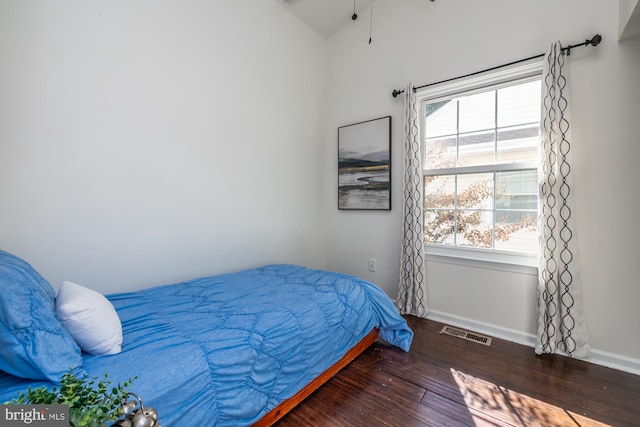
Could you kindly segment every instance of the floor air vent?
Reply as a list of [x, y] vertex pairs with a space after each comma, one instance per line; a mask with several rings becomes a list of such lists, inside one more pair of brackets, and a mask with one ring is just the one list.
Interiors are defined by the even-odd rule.
[[491, 338], [489, 337], [478, 334], [461, 329], [450, 326], [444, 326], [439, 333], [441, 334], [445, 334], [456, 337], [479, 343], [487, 346], [491, 346]]

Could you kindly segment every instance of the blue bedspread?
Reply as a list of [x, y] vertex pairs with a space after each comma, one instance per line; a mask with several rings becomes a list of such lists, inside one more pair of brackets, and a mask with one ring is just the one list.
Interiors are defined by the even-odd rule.
[[[110, 356], [83, 355], [85, 369], [90, 376], [102, 377], [106, 372], [114, 383], [122, 383], [131, 377], [138, 376], [129, 389], [142, 397], [144, 404], [157, 408], [163, 426], [229, 426], [251, 425], [286, 398], [290, 397], [338, 360], [374, 327], [380, 328], [380, 337], [408, 352], [413, 334], [384, 292], [368, 282], [351, 276], [289, 265], [272, 265], [261, 268], [153, 288], [137, 292], [109, 295], [122, 321], [124, 338], [122, 354]], [[29, 385], [48, 384], [18, 379], [0, 372], [0, 402], [7, 401]]]

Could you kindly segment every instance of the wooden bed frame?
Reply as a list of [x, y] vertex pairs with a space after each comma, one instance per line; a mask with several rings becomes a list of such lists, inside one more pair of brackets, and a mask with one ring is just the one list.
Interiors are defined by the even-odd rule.
[[352, 348], [337, 362], [313, 380], [306, 386], [293, 396], [283, 401], [253, 425], [253, 427], [267, 427], [272, 425], [285, 415], [347, 365], [377, 340], [379, 331], [375, 328]]

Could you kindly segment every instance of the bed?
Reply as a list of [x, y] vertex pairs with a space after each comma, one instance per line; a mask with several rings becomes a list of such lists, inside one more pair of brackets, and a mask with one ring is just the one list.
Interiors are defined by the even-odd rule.
[[27, 387], [52, 386], [60, 376], [71, 368], [77, 374], [101, 377], [106, 373], [114, 384], [136, 377], [129, 389], [157, 410], [163, 426], [217, 426], [270, 425], [370, 345], [378, 337], [408, 352], [413, 334], [386, 294], [373, 284], [353, 276], [292, 265], [275, 265], [155, 287], [135, 292], [106, 295], [115, 310], [122, 331], [121, 346], [116, 354], [89, 354], [81, 350], [55, 314], [56, 297], [50, 284], [26, 262], [6, 252], [0, 252], [0, 403], [9, 401]]

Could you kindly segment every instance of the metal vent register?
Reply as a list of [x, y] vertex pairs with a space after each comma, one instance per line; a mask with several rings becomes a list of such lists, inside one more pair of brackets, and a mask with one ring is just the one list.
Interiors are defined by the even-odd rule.
[[491, 337], [484, 336], [476, 333], [471, 332], [461, 329], [450, 326], [444, 326], [439, 333], [441, 334], [445, 334], [456, 337], [479, 343], [487, 346], [491, 346]]

